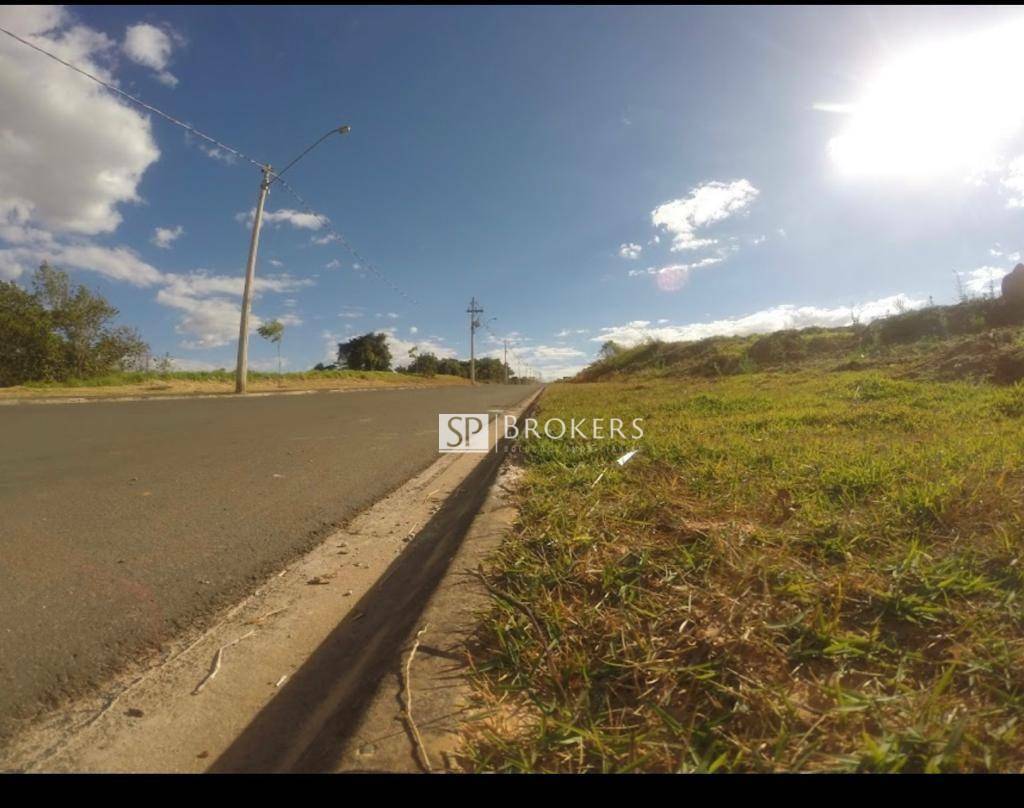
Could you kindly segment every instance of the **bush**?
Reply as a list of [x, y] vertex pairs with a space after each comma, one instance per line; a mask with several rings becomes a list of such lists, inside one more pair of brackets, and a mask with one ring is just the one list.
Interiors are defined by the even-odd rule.
[[32, 278], [33, 291], [29, 292], [13, 283], [0, 282], [0, 387], [35, 381], [57, 381], [103, 375], [140, 366], [150, 350], [134, 328], [111, 324], [119, 311], [101, 296], [71, 282], [68, 274], [43, 262]]
[[748, 355], [760, 366], [764, 366], [802, 360], [806, 355], [806, 349], [799, 332], [792, 330], [773, 332], [758, 339], [748, 350]]
[[380, 332], [375, 333], [368, 333], [338, 344], [338, 366], [347, 368], [351, 370], [375, 370], [386, 371], [391, 369], [392, 358], [387, 343], [387, 334]]
[[928, 338], [944, 338], [947, 334], [947, 327], [942, 311], [936, 308], [930, 308], [893, 315], [877, 322], [877, 331], [880, 342], [885, 345], [897, 343], [906, 343]]

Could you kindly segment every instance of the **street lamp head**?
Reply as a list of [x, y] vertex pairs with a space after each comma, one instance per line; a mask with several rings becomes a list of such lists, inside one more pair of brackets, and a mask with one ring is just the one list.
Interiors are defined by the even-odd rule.
[[351, 130], [351, 126], [347, 125], [343, 125], [337, 129], [339, 134], [348, 134]]

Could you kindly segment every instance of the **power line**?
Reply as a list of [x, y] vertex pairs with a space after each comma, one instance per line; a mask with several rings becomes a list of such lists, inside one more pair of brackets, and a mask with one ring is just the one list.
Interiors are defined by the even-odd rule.
[[265, 164], [250, 157], [239, 150], [229, 146], [211, 136], [147, 103], [65, 60], [4, 28], [0, 27], [0, 31], [19, 42], [82, 75], [88, 78], [112, 92], [127, 99], [149, 111], [228, 152], [262, 169]]
[[295, 198], [305, 213], [315, 217], [321, 225], [359, 264], [359, 269], [367, 269], [392, 290], [413, 305], [418, 305], [418, 302], [399, 287], [374, 265], [367, 261], [349, 241], [346, 237], [335, 229], [328, 218], [318, 212], [288, 183], [278, 174], [271, 172], [273, 179]]
[[525, 366], [528, 364], [514, 351], [516, 350], [507, 347], [508, 337], [499, 337], [490, 327], [486, 321], [482, 321], [481, 324], [494, 339], [501, 341], [506, 345], [506, 350], [511, 353], [518, 365]]
[[[114, 93], [225, 151], [263, 170], [269, 167], [265, 162], [257, 160], [134, 96], [65, 60], [12, 32], [0, 26], [0, 32], [87, 78]], [[303, 207], [305, 212], [317, 218], [335, 238], [360, 264], [360, 268], [366, 268], [393, 290], [411, 303], [416, 305], [416, 301], [408, 295], [373, 265], [366, 261], [344, 236], [331, 226], [329, 219], [313, 210], [295, 189], [283, 180], [280, 175], [312, 148], [306, 151], [279, 173], [269, 171], [270, 175], [295, 197]]]

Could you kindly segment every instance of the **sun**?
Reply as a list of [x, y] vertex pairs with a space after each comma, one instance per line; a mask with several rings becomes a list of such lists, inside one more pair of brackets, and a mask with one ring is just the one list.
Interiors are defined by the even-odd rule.
[[842, 109], [848, 116], [844, 127], [829, 143], [829, 156], [842, 174], [856, 176], [896, 176], [927, 178], [945, 175], [967, 175], [991, 168], [1007, 140], [1019, 131], [1024, 123], [1024, 74], [1020, 57], [1024, 31], [1024, 19], [992, 29], [933, 42], [910, 50], [882, 67], [867, 84], [859, 101]]

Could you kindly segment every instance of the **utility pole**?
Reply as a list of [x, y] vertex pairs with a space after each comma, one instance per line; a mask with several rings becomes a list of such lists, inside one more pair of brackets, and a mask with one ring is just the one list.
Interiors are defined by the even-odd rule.
[[268, 164], [263, 167], [259, 194], [254, 219], [247, 264], [241, 311], [236, 373], [236, 394], [246, 393], [248, 362], [248, 322], [252, 299], [255, 267], [259, 237], [264, 207], [270, 184], [271, 166]]
[[470, 330], [471, 364], [470, 368], [471, 374], [471, 383], [475, 385], [475, 331], [481, 324], [477, 315], [482, 314], [484, 310], [478, 306], [474, 296], [471, 300], [470, 307], [466, 310], [470, 317]]
[[[259, 237], [265, 203], [270, 185], [278, 180], [281, 176], [321, 143], [333, 134], [345, 135], [352, 130], [348, 124], [332, 129], [308, 147], [289, 163], [278, 173], [273, 172], [271, 164], [262, 166], [262, 177], [251, 237], [240, 320], [240, 327], [236, 371], [236, 394], [245, 394], [247, 385], [248, 355], [248, 322], [253, 292], [254, 276]], [[280, 343], [278, 343], [279, 369], [280, 375]]]
[[506, 337], [503, 341], [504, 345], [504, 361], [503, 365], [504, 375], [504, 384], [508, 385], [509, 381], [507, 356], [508, 354], [508, 340]]

